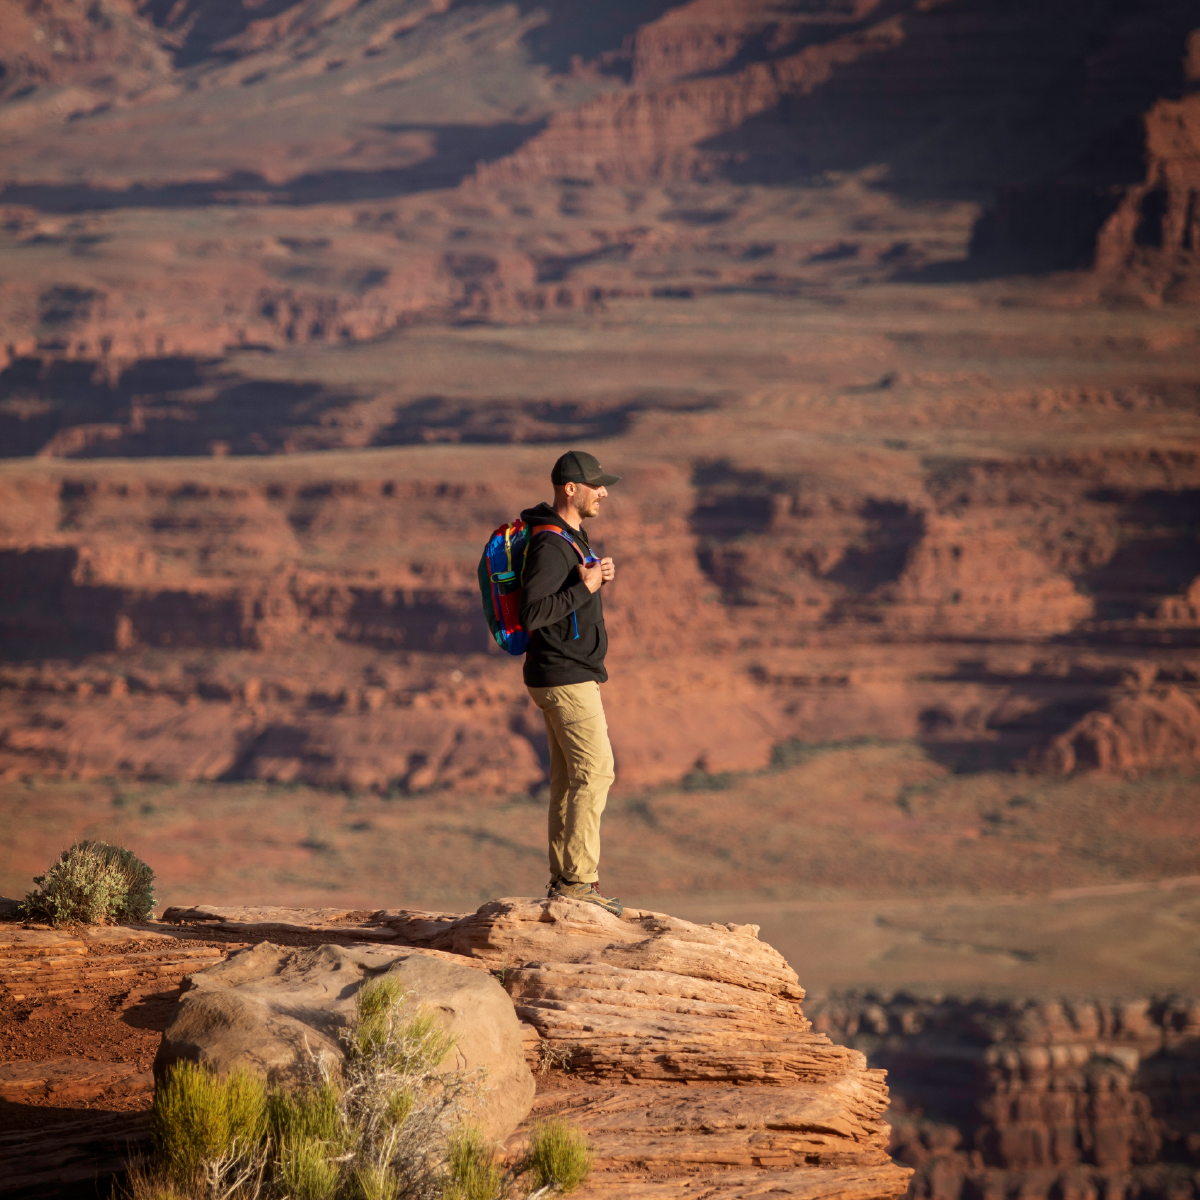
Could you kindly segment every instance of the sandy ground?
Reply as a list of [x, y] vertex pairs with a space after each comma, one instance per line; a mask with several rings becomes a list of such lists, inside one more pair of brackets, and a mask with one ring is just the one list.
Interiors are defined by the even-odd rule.
[[1195, 992], [1200, 986], [1200, 875], [1152, 883], [1063, 890], [1040, 896], [979, 897], [962, 895], [933, 900], [779, 902], [714, 905], [687, 899], [674, 907], [678, 914], [694, 921], [729, 920], [761, 924], [761, 937], [782, 951], [799, 973], [812, 999], [833, 991], [876, 989], [882, 993], [1011, 997], [1047, 993], [1120, 997]]
[[[629, 902], [697, 920], [752, 922], [792, 962], [811, 995], [850, 987], [974, 993], [1186, 991], [1200, 986], [1200, 820], [1195, 803], [1200, 777], [1169, 772], [1133, 780], [1085, 774], [1063, 781], [994, 772], [957, 775], [911, 742], [815, 748], [791, 766], [652, 790], [615, 789], [605, 818], [604, 887]], [[255, 783], [47, 782], [6, 783], [0, 795], [9, 833], [0, 852], [0, 892], [20, 897], [63, 846], [78, 837], [100, 837], [129, 846], [157, 870], [159, 905], [227, 902], [469, 910], [493, 896], [539, 894], [545, 885], [542, 797], [469, 797], [450, 794], [391, 798]]]

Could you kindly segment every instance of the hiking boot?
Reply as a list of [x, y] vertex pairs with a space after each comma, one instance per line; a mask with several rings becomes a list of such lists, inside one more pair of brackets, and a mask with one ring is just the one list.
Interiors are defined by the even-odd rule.
[[599, 906], [617, 917], [623, 917], [623, 907], [617, 897], [608, 898], [601, 895], [596, 884], [573, 882], [560, 878], [552, 879], [548, 892], [550, 898], [560, 897], [576, 899]]

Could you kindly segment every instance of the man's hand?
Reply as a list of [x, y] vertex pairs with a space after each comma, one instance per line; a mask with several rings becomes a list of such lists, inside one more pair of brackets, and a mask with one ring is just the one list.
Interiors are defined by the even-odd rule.
[[580, 564], [578, 568], [580, 578], [591, 594], [597, 592], [603, 583], [603, 562], [598, 562], [592, 565]]
[[612, 557], [607, 557], [593, 562], [592, 565], [580, 564], [579, 569], [580, 578], [591, 593], [595, 593], [604, 582], [611, 581], [615, 575], [615, 566]]

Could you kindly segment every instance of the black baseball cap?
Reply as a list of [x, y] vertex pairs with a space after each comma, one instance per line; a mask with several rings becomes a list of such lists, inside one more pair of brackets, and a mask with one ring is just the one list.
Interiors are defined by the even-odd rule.
[[564, 484], [568, 482], [584, 483], [591, 487], [608, 486], [620, 481], [620, 476], [605, 473], [598, 461], [593, 455], [580, 451], [570, 451], [560, 457], [553, 466], [550, 480], [555, 484]]

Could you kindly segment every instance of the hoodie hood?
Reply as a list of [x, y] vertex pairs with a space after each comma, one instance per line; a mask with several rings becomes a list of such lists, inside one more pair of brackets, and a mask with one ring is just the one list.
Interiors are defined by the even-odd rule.
[[571, 528], [554, 510], [546, 501], [521, 512], [521, 519], [529, 526], [552, 524], [562, 529], [575, 540], [584, 546], [588, 546], [588, 539], [586, 534], [582, 529], [576, 530]]

